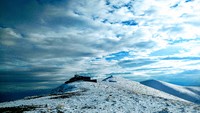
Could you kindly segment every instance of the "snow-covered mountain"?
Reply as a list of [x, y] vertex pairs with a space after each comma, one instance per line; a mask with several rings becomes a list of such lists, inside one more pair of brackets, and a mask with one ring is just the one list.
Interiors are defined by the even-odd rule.
[[188, 112], [199, 113], [200, 109], [200, 105], [191, 103], [179, 98], [165, 93], [146, 86], [136, 82], [117, 77], [111, 77], [101, 80], [97, 80], [97, 82], [81, 81], [72, 82], [67, 84], [63, 84], [60, 86], [52, 90], [52, 94], [45, 96], [37, 96], [31, 97], [24, 99], [15, 101], [0, 103], [0, 111], [9, 111], [13, 110], [35, 112], [66, 112], [81, 113], [79, 112], [90, 113], [96, 112], [105, 113], [114, 113], [112, 112], [121, 113], [140, 113], [144, 112], [153, 113], [166, 113], [170, 112], [177, 113], [183, 112], [188, 113]]
[[141, 83], [145, 85], [159, 90], [167, 93], [181, 98], [192, 102], [200, 104], [200, 87], [191, 87], [181, 86], [165, 82], [156, 80], [149, 80], [141, 82]]

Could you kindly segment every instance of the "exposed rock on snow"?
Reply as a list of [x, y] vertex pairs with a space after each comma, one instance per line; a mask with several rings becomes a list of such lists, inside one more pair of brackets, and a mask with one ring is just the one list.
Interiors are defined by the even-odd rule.
[[71, 83], [77, 81], [82, 81], [93, 82], [97, 82], [97, 80], [95, 79], [91, 79], [91, 77], [83, 76], [77, 75], [76, 73], [76, 75], [64, 83], [67, 83], [65, 84]]

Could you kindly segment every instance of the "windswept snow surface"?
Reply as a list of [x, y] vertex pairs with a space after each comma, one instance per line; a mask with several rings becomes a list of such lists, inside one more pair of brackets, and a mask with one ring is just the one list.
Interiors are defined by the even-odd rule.
[[200, 87], [189, 87], [181, 86], [165, 82], [156, 80], [149, 80], [141, 82], [141, 83], [145, 85], [159, 90], [170, 94], [181, 98], [192, 102], [200, 104]]
[[[32, 111], [27, 112], [62, 112], [81, 113], [79, 112], [88, 113], [95, 113], [93, 112], [102, 113], [145, 113], [166, 113], [170, 112], [177, 113], [200, 113], [200, 107], [199, 105], [184, 101], [181, 101], [177, 98], [172, 99], [167, 99], [168, 95], [158, 91], [156, 92], [163, 96], [167, 96], [167, 98], [165, 98], [149, 95], [151, 94], [144, 94], [147, 92], [152, 92], [157, 91], [151, 88], [139, 89], [147, 87], [142, 85], [139, 83], [132, 82], [136, 86], [130, 86], [126, 88], [125, 84], [132, 85], [131, 81], [120, 78], [110, 78], [110, 80], [100, 81], [96, 83], [88, 82], [76, 82], [68, 84], [64, 84], [57, 88], [53, 90], [53, 94], [43, 97], [35, 98], [31, 99], [31, 98], [25, 100], [20, 100], [9, 102], [0, 103], [0, 110], [5, 107], [11, 107], [23, 105], [39, 105], [41, 106]], [[139, 87], [137, 88], [131, 88], [133, 87]], [[120, 85], [124, 85], [123, 87]]]
[[[166, 93], [160, 91], [150, 87], [148, 87], [144, 85], [139, 83], [140, 82], [131, 81], [127, 79], [119, 77], [109, 77], [108, 79], [104, 79], [105, 82], [105, 80], [107, 81], [106, 84], [118, 87], [118, 88], [125, 89], [131, 91], [135, 93], [148, 95], [160, 97], [168, 99], [172, 99], [177, 100], [186, 101], [182, 99]], [[115, 82], [116, 81], [118, 82]]]

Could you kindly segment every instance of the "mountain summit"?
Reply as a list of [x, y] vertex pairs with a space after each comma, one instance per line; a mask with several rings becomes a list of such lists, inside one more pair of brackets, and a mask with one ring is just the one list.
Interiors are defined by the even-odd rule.
[[15, 101], [9, 102], [0, 103], [0, 110], [5, 112], [15, 110], [19, 110], [33, 112], [66, 112], [66, 113], [70, 112], [77, 113], [81, 112], [88, 113], [94, 112], [107, 113], [119, 112], [122, 113], [126, 112], [131, 113], [140, 113], [144, 112], [155, 113], [166, 113], [171, 112], [176, 113], [185, 112], [185, 113], [189, 112], [198, 113], [200, 109], [200, 106], [189, 102], [179, 98], [141, 84], [137, 82], [131, 81], [123, 78], [111, 76], [105, 79], [99, 79], [95, 82], [81, 80], [77, 80], [69, 83], [65, 83], [54, 89], [53, 88], [53, 93], [45, 96], [37, 96]]

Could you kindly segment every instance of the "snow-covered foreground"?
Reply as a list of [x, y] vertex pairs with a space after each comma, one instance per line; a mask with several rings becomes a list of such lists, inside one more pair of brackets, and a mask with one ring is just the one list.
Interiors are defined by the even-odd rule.
[[[166, 113], [170, 112], [177, 113], [200, 113], [200, 106], [186, 101], [182, 101], [182, 99], [175, 97], [170, 95], [148, 87], [136, 82], [134, 82], [121, 78], [117, 78], [109, 78], [102, 81], [99, 80], [97, 83], [89, 82], [75, 82], [68, 84], [64, 84], [57, 88], [53, 90], [53, 94], [48, 96], [40, 97], [35, 97], [9, 102], [0, 103], [0, 110], [5, 111], [10, 109], [14, 107], [19, 109], [24, 107], [29, 108], [30, 112], [64, 112], [81, 113], [79, 112], [88, 113], [92, 113], [96, 112], [105, 113], [115, 113], [113, 112], [120, 113]], [[4, 108], [9, 107], [11, 108]]]
[[189, 101], [200, 104], [200, 87], [186, 87], [173, 84], [161, 81], [155, 80], [149, 80], [141, 82], [141, 83], [145, 85], [159, 90], [173, 95]]

